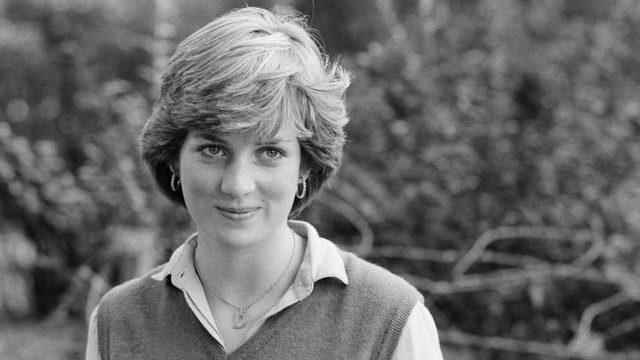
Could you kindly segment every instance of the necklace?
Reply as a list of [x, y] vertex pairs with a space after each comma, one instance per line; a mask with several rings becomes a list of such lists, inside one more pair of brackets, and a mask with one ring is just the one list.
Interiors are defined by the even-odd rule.
[[212, 295], [231, 307], [235, 310], [233, 316], [233, 323], [232, 327], [235, 329], [240, 329], [245, 327], [249, 321], [247, 314], [250, 308], [266, 297], [284, 277], [291, 265], [295, 256], [296, 244], [295, 238], [293, 233], [291, 230], [291, 236], [293, 243], [293, 249], [287, 265], [282, 272], [272, 284], [263, 292], [253, 300], [247, 304], [243, 305], [237, 305], [222, 297], [217, 289], [211, 285], [214, 291]]

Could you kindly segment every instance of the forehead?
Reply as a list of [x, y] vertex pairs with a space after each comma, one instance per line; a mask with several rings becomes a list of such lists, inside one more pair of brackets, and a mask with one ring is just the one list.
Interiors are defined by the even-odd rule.
[[249, 142], [257, 142], [261, 143], [268, 142], [291, 142], [297, 140], [297, 132], [294, 126], [282, 126], [269, 132], [262, 132], [257, 129], [223, 130], [224, 129], [200, 129], [189, 132], [190, 137], [197, 139], [210, 140], [229, 140], [233, 139], [242, 140]]

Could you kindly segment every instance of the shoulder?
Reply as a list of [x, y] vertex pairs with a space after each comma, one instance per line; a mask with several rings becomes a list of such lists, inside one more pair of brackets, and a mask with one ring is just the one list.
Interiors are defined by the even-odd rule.
[[403, 359], [424, 359], [441, 360], [443, 359], [437, 330], [435, 322], [429, 310], [422, 304], [417, 304], [412, 311], [400, 335], [397, 346], [394, 350], [392, 359], [396, 360]]
[[366, 327], [371, 335], [376, 334], [377, 349], [378, 359], [389, 358], [398, 345], [398, 341], [411, 316], [417, 308], [423, 308], [423, 296], [416, 288], [403, 278], [380, 266], [372, 263], [350, 252], [340, 251], [343, 259], [349, 282], [346, 288], [346, 303], [357, 308], [357, 316], [351, 316], [348, 320], [353, 322], [359, 327]]
[[419, 302], [423, 302], [423, 296], [416, 288], [403, 278], [380, 266], [372, 263], [350, 252], [340, 250], [343, 259], [349, 280], [349, 285], [357, 288], [364, 292], [369, 296], [392, 303], [403, 303], [412, 307]]
[[99, 309], [111, 308], [114, 307], [118, 308], [128, 306], [145, 297], [151, 292], [163, 285], [164, 281], [152, 278], [152, 276], [156, 274], [162, 270], [163, 266], [162, 264], [141, 276], [131, 279], [112, 288], [103, 296], [99, 304]]

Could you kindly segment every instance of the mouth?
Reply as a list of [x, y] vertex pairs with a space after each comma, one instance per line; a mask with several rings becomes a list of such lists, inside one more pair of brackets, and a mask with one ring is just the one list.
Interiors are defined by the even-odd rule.
[[216, 208], [220, 213], [224, 217], [234, 221], [243, 220], [247, 220], [253, 217], [260, 209], [260, 207], [236, 207], [216, 206]]

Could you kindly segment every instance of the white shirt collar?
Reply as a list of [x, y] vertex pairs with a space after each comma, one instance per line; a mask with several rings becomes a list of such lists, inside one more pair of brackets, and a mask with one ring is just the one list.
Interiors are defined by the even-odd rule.
[[[314, 283], [321, 279], [331, 277], [338, 279], [345, 284], [348, 284], [348, 279], [343, 261], [337, 246], [330, 241], [321, 237], [312, 225], [304, 221], [290, 220], [288, 224], [297, 234], [307, 239], [307, 244], [302, 262], [295, 280], [299, 285], [312, 288]], [[160, 271], [151, 277], [156, 280], [161, 281], [170, 276], [172, 284], [180, 289], [184, 288], [181, 280], [186, 273], [194, 272], [193, 259], [193, 250], [197, 236], [197, 232], [190, 236], [174, 251], [169, 260]]]

